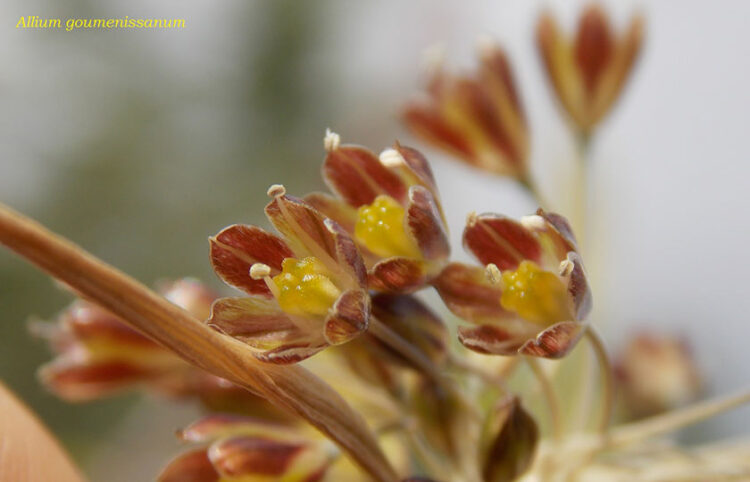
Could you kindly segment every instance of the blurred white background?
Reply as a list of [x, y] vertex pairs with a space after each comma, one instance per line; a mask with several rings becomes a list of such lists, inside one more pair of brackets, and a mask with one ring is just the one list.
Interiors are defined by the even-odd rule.
[[[293, 6], [285, 13], [316, 30], [315, 39], [300, 52], [288, 83], [317, 97], [299, 126], [295, 104], [270, 121], [258, 105], [277, 99], [255, 91], [249, 98], [234, 93], [265, 73], [249, 60], [263, 57], [271, 27], [268, 2], [121, 2], [81, 3], [67, 8], [47, 2], [6, 2], [0, 5], [0, 103], [0, 192], [3, 201], [38, 218], [143, 279], [156, 276], [143, 266], [164, 255], [164, 276], [195, 274], [210, 277], [205, 255], [205, 237], [231, 221], [252, 221], [259, 216], [264, 186], [283, 180], [295, 192], [306, 191], [322, 157], [321, 135], [328, 126], [340, 133], [344, 142], [357, 142], [379, 151], [397, 138], [424, 149], [433, 162], [451, 225], [456, 256], [463, 257], [459, 236], [468, 211], [496, 211], [519, 217], [537, 208], [511, 182], [491, 177], [454, 162], [410, 137], [396, 119], [397, 108], [420, 87], [422, 53], [435, 44], [443, 45], [448, 68], [474, 69], [476, 38], [486, 34], [498, 40], [510, 54], [531, 125], [533, 170], [554, 206], [564, 214], [573, 204], [575, 181], [570, 175], [575, 154], [570, 132], [547, 85], [532, 38], [538, 12], [547, 5], [570, 30], [584, 1], [428, 1], [360, 3], [341, 0], [308, 4], [297, 19]], [[711, 393], [720, 394], [748, 387], [750, 297], [747, 293], [750, 265], [743, 249], [750, 244], [749, 187], [750, 63], [750, 3], [739, 1], [664, 0], [648, 2], [603, 2], [620, 28], [638, 8], [648, 19], [643, 54], [620, 101], [600, 128], [592, 146], [586, 262], [594, 281], [595, 310], [592, 316], [614, 349], [628, 335], [641, 328], [685, 334], [692, 345]], [[120, 419], [111, 444], [98, 446], [86, 459], [92, 480], [133, 480], [133, 472], [111, 474], [112, 462], [136, 461], [146, 480], [178, 446], [169, 444], [169, 432], [152, 435], [164, 441], [135, 454], [148, 422], [169, 413], [175, 428], [191, 416], [175, 415], [161, 402], [144, 401]], [[117, 17], [127, 16], [185, 17], [187, 29], [157, 32], [51, 32], [13, 29], [20, 15]], [[99, 237], [89, 238], [48, 211], [61, 177], [78, 171], [84, 150], [88, 159], [105, 156], [116, 166], [75, 187], [79, 201], [64, 210]], [[697, 439], [748, 434], [750, 410], [742, 409], [699, 426]], [[190, 224], [192, 212], [201, 218], [178, 233], [191, 236], [177, 259], [151, 238], [161, 233], [166, 246], [183, 243], [182, 237], [168, 238], [175, 225]], [[97, 176], [132, 178], [123, 190], [97, 189]], [[153, 210], [169, 225], [132, 221], [125, 212]], [[245, 177], [222, 192], [236, 165], [243, 161]], [[104, 128], [117, 130], [119, 143], [101, 141]], [[134, 92], [150, 103], [142, 108], [128, 100]], [[20, 265], [1, 252], [0, 261], [18, 271]], [[89, 204], [102, 207], [93, 226]], [[23, 315], [16, 314], [2, 324], [23, 324]], [[48, 407], [44, 418], [54, 425], [56, 409]], [[13, 364], [0, 354], [6, 377]], [[127, 197], [129, 210], [116, 203], [115, 196]], [[20, 281], [7, 275], [0, 290]], [[202, 206], [190, 192], [210, 199]]]

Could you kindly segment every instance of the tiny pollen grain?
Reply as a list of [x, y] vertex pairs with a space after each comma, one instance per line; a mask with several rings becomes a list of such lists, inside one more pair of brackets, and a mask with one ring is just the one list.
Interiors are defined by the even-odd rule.
[[324, 139], [324, 147], [327, 152], [331, 152], [339, 148], [341, 140], [340, 135], [334, 132], [329, 128], [327, 128]]
[[268, 196], [273, 198], [277, 197], [282, 196], [286, 193], [286, 188], [281, 184], [273, 184], [268, 188], [267, 193]]
[[268, 265], [261, 263], [254, 263], [250, 268], [249, 273], [251, 278], [255, 280], [259, 280], [264, 278], [270, 275], [271, 271], [270, 267]]
[[494, 263], [491, 263], [486, 266], [485, 271], [487, 278], [491, 283], [495, 284], [499, 284], [502, 279], [502, 274], [500, 270]]
[[405, 160], [401, 154], [395, 149], [390, 148], [380, 152], [379, 159], [382, 164], [387, 167], [393, 167], [405, 164]]
[[467, 214], [466, 221], [467, 226], [471, 226], [475, 225], [478, 217], [477, 213], [474, 211], [472, 211]]

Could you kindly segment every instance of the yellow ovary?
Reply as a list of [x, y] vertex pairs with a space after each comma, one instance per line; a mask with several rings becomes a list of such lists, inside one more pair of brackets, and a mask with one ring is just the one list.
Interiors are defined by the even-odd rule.
[[301, 259], [289, 258], [284, 259], [281, 273], [273, 277], [273, 282], [278, 289], [278, 303], [284, 311], [292, 315], [309, 316], [325, 316], [341, 293], [334, 283], [330, 279], [326, 268], [316, 257], [306, 257]]
[[420, 250], [405, 228], [405, 209], [391, 197], [386, 195], [379, 195], [372, 204], [361, 206], [358, 210], [358, 215], [355, 227], [355, 239], [376, 255], [385, 258], [396, 256], [415, 258], [421, 258]]
[[524, 260], [515, 271], [509, 270], [502, 273], [503, 292], [500, 300], [503, 308], [517, 313], [524, 319], [532, 322], [549, 325], [561, 321], [570, 320], [571, 316], [568, 306], [568, 296], [566, 286], [556, 274], [543, 270], [532, 261]]

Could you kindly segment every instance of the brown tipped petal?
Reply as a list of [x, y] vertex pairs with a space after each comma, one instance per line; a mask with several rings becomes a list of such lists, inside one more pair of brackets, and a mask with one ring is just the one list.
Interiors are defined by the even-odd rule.
[[266, 214], [271, 222], [286, 238], [297, 255], [314, 256], [324, 263], [334, 273], [343, 273], [349, 279], [343, 280], [338, 277], [341, 282], [350, 284], [352, 280], [364, 286], [366, 269], [363, 260], [352, 239], [340, 225], [333, 220], [326, 217], [310, 205], [300, 199], [285, 195], [278, 195], [265, 207]]
[[161, 373], [136, 364], [116, 360], [93, 363], [71, 361], [64, 358], [43, 366], [39, 372], [39, 377], [44, 385], [62, 399], [72, 402], [84, 402], [98, 399], [118, 393], [131, 388], [140, 383], [155, 379]]
[[396, 257], [379, 261], [370, 271], [368, 281], [369, 288], [378, 291], [396, 293], [405, 293], [412, 292], [424, 286], [429, 280], [425, 263], [411, 258]]
[[511, 356], [516, 355], [519, 349], [529, 337], [498, 325], [481, 325], [479, 326], [459, 326], [458, 331], [458, 340], [467, 348], [480, 353]]
[[570, 252], [567, 257], [568, 263], [572, 264], [572, 269], [564, 276], [567, 280], [568, 291], [571, 301], [571, 309], [577, 321], [581, 321], [585, 319], [592, 307], [592, 295], [584, 268], [580, 256], [574, 252]]
[[469, 218], [463, 237], [464, 246], [475, 255], [483, 265], [492, 263], [498, 266], [501, 270], [516, 269], [520, 262], [526, 259], [534, 261], [538, 263], [542, 254], [542, 249], [534, 235], [521, 224], [504, 216], [492, 214], [483, 214]]
[[251, 266], [256, 263], [262, 263], [268, 265], [274, 275], [281, 270], [281, 264], [284, 258], [294, 256], [283, 240], [255, 226], [243, 225], [233, 225], [224, 229], [214, 237], [210, 238], [210, 257], [212, 265], [215, 271], [227, 284], [250, 294], [256, 294], [270, 297], [271, 294], [263, 280], [255, 280], [250, 277], [249, 272]]
[[565, 246], [565, 251], [577, 251], [577, 241], [572, 229], [567, 219], [562, 215], [552, 212], [547, 212], [540, 208], [538, 209], [536, 214], [542, 217], [557, 233], [562, 239], [559, 243], [560, 244]]
[[424, 257], [429, 260], [444, 260], [450, 255], [450, 247], [444, 224], [436, 202], [430, 191], [421, 186], [412, 186], [409, 191], [409, 201], [407, 209], [407, 218], [409, 231], [417, 243]]
[[348, 232], [353, 234], [357, 218], [357, 210], [346, 203], [326, 193], [314, 192], [304, 197], [303, 200], [317, 210], [322, 214], [327, 217], [334, 220]]
[[586, 90], [589, 96], [595, 91], [603, 74], [612, 60], [614, 52], [614, 40], [608, 20], [601, 7], [597, 5], [592, 5], [586, 9], [581, 17], [575, 41], [575, 58]]
[[162, 347], [128, 326], [117, 317], [102, 309], [88, 302], [78, 299], [62, 316], [62, 323], [69, 328], [71, 333], [77, 341], [98, 340], [105, 340], [121, 345], [125, 345], [145, 349], [152, 348], [162, 351]]
[[409, 295], [398, 295], [381, 293], [373, 296], [373, 315], [408, 342], [417, 348], [435, 362], [440, 362], [445, 358], [448, 341], [448, 331], [442, 320], [423, 303], [413, 296]]
[[321, 334], [304, 332], [279, 308], [275, 300], [269, 300], [259, 297], [249, 297], [247, 298], [223, 298], [215, 302], [212, 308], [212, 314], [207, 323], [214, 328], [247, 344], [253, 348], [252, 354], [261, 361], [278, 364], [287, 364], [299, 362], [328, 346]]
[[529, 469], [534, 459], [539, 438], [539, 430], [533, 418], [521, 405], [517, 397], [509, 397], [490, 416], [485, 427], [486, 439], [482, 465], [483, 480], [489, 482], [508, 482], [516, 480]]
[[324, 333], [326, 341], [332, 345], [337, 345], [345, 343], [356, 337], [366, 330], [368, 326], [371, 306], [369, 294], [363, 290], [350, 290], [341, 295], [332, 308], [332, 312], [326, 320]]
[[286, 428], [282, 428], [275, 424], [262, 420], [246, 416], [221, 413], [206, 416], [190, 425], [178, 433], [179, 438], [185, 441], [198, 442], [203, 442], [217, 439], [232, 434], [242, 433], [244, 435], [261, 435], [273, 431], [286, 430]]
[[518, 353], [531, 356], [555, 359], [564, 357], [576, 344], [583, 335], [587, 325], [577, 322], [562, 322], [554, 325], [537, 335], [535, 339], [529, 340], [518, 350]]
[[474, 150], [469, 140], [464, 136], [462, 132], [446, 122], [436, 109], [416, 103], [409, 104], [403, 114], [404, 121], [408, 128], [416, 135], [437, 146], [450, 152], [472, 164], [477, 164], [474, 155]]
[[457, 316], [463, 319], [477, 324], [505, 318], [514, 317], [515, 315], [503, 309], [500, 303], [502, 292], [499, 284], [494, 284], [489, 281], [483, 268], [476, 266], [471, 266], [458, 263], [450, 263], [432, 283], [448, 308]]
[[324, 162], [323, 169], [324, 177], [331, 189], [349, 204], [356, 207], [372, 203], [378, 195], [386, 194], [401, 202], [405, 199], [407, 187], [399, 177], [380, 162], [379, 158], [373, 152], [360, 146], [344, 145], [328, 153]]
[[330, 459], [325, 452], [310, 444], [284, 442], [273, 439], [273, 434], [269, 433], [267, 437], [234, 437], [215, 443], [209, 448], [209, 457], [221, 475], [230, 478], [253, 477], [267, 477], [274, 480], [318, 480], [324, 473], [330, 463]]
[[209, 459], [206, 449], [199, 449], [180, 455], [167, 465], [162, 471], [157, 478], [158, 482], [220, 482], [220, 476]]
[[428, 188], [437, 197], [437, 188], [433, 173], [428, 161], [422, 153], [416, 149], [402, 145], [397, 142], [393, 147], [403, 158], [406, 165], [421, 182], [421, 184]]

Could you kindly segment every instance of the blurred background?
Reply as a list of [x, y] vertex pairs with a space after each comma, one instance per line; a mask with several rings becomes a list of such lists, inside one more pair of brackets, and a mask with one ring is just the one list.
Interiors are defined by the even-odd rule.
[[[228, 1], [217, 3], [191, 1], [135, 2], [77, 0], [65, 2], [10, 0], [0, 6], [0, 200], [34, 218], [144, 282], [190, 275], [223, 290], [208, 264], [206, 238], [231, 222], [263, 223], [266, 186], [283, 181], [290, 193], [301, 194], [324, 187], [319, 175], [324, 130], [329, 126], [349, 141], [380, 151], [397, 139], [424, 149], [433, 163], [451, 224], [455, 257], [466, 260], [458, 242], [466, 213], [493, 211], [520, 217], [537, 208], [514, 183], [472, 170], [412, 139], [397, 120], [398, 109], [422, 84], [421, 58], [428, 47], [443, 45], [448, 68], [473, 69], [477, 37], [487, 34], [501, 42], [510, 55], [529, 119], [532, 138], [532, 169], [555, 208], [564, 214], [572, 202], [574, 143], [544, 77], [532, 38], [538, 13], [547, 5], [570, 30], [583, 3], [570, 1], [358, 2]], [[746, 246], [750, 245], [747, 127], [750, 123], [749, 2], [664, 1], [603, 3], [620, 28], [637, 8], [647, 15], [646, 46], [622, 99], [604, 123], [592, 147], [586, 260], [594, 280], [595, 311], [593, 317], [614, 349], [641, 327], [686, 335], [692, 345], [711, 393], [724, 393], [748, 386], [748, 312]], [[47, 393], [37, 382], [34, 371], [51, 357], [43, 343], [31, 339], [24, 325], [31, 315], [48, 319], [71, 299], [44, 275], [6, 251], [0, 249], [0, 377], [39, 413], [93, 480], [149, 480], [178, 448], [173, 431], [195, 418], [196, 408], [133, 395], [85, 405], [67, 405]], [[88, 31], [14, 29], [19, 16], [64, 17], [136, 17], [185, 18], [185, 29]], [[688, 435], [698, 441], [749, 432], [750, 412], [746, 408], [700, 425]]]

